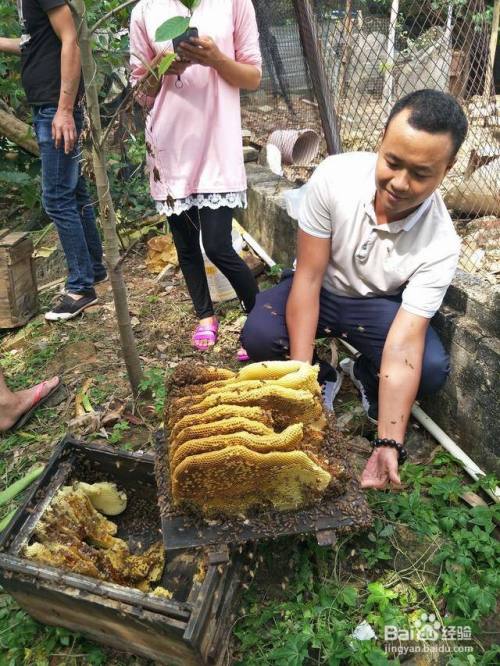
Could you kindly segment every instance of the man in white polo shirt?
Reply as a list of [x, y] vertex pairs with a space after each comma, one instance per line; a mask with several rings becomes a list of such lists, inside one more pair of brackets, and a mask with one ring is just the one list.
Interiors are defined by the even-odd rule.
[[327, 388], [326, 404], [330, 407], [340, 387], [343, 373], [349, 375], [357, 388], [369, 417], [379, 423], [373, 450], [361, 478], [362, 487], [385, 488], [389, 483], [399, 485], [398, 465], [406, 456], [403, 443], [414, 398], [439, 391], [449, 372], [448, 357], [435, 331], [428, 324], [439, 307], [456, 270], [460, 243], [438, 189], [467, 133], [467, 118], [454, 98], [438, 91], [420, 89], [399, 101], [390, 113], [379, 153], [347, 153], [326, 158], [312, 175], [300, 210], [296, 272], [272, 289], [260, 294], [242, 332], [242, 344], [253, 361], [287, 358], [313, 362], [315, 337], [343, 337], [362, 353], [356, 360], [342, 360], [340, 371], [321, 365], [320, 380]]

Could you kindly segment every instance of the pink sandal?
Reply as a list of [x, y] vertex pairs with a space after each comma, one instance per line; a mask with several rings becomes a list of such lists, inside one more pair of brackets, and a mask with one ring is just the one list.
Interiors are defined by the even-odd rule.
[[250, 358], [245, 349], [241, 347], [237, 352], [236, 356], [238, 361], [241, 362], [246, 362], [250, 360]]
[[[217, 321], [212, 324], [206, 325], [198, 325], [195, 330], [192, 336], [191, 343], [193, 347], [200, 351], [205, 351], [212, 347], [216, 344], [218, 337], [218, 332], [219, 324]], [[201, 344], [202, 341], [208, 344]]]

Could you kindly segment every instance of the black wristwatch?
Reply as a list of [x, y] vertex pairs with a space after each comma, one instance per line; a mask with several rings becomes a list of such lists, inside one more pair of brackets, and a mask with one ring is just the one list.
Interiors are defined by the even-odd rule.
[[403, 464], [407, 460], [408, 456], [407, 450], [403, 446], [401, 443], [399, 443], [392, 439], [380, 438], [375, 438], [371, 444], [373, 449], [383, 447], [388, 447], [396, 449], [398, 452], [398, 464]]

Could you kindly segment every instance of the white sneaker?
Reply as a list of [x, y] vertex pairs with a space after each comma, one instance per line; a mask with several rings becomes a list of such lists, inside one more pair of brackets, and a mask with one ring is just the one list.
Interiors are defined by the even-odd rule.
[[343, 373], [331, 367], [332, 368], [327, 377], [321, 385], [321, 392], [324, 405], [327, 411], [333, 411], [333, 403], [341, 387], [343, 380]]
[[370, 403], [364, 387], [362, 383], [354, 374], [354, 359], [350, 358], [345, 358], [339, 364], [342, 372], [349, 377], [356, 388], [360, 396], [363, 408], [366, 413], [368, 418], [373, 424], [377, 424], [377, 420], [372, 415], [375, 407]]

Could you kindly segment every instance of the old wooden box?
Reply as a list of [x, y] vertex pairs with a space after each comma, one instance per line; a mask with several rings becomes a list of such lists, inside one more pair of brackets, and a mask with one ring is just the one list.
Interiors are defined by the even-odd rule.
[[23, 325], [38, 312], [38, 302], [37, 287], [32, 259], [33, 245], [31, 240], [27, 234], [22, 232], [10, 232], [5, 229], [0, 229], [0, 328], [11, 328]]
[[[202, 549], [188, 549], [168, 556], [160, 584], [174, 593], [172, 599], [168, 600], [125, 587], [33, 562], [22, 557], [22, 546], [29, 542], [35, 524], [59, 488], [75, 479], [87, 481], [112, 480], [128, 494], [128, 506], [124, 513], [112, 519], [118, 524], [118, 535], [132, 545], [140, 541], [145, 545], [162, 538], [161, 523], [156, 503], [156, 489], [152, 456], [118, 452], [110, 448], [85, 444], [66, 438], [56, 449], [43, 475], [0, 539], [0, 584], [31, 615], [39, 621], [83, 633], [93, 640], [126, 652], [170, 665], [221, 664], [225, 654], [242, 567], [241, 556], [207, 551]], [[137, 521], [138, 502], [144, 509], [144, 521]], [[195, 576], [201, 565], [205, 573], [204, 577]]]

